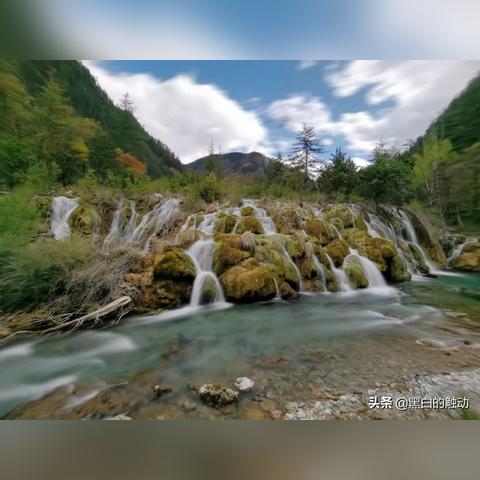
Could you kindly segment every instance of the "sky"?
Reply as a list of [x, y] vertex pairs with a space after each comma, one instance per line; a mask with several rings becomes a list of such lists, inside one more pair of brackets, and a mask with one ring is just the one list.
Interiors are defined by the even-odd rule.
[[379, 142], [400, 147], [422, 134], [434, 119], [480, 70], [480, 61], [411, 60], [295, 61], [280, 60], [260, 61], [239, 61], [167, 60], [155, 61], [136, 60], [132, 61], [83, 61], [115, 104], [127, 90], [136, 105], [136, 116], [148, 132], [168, 145], [185, 164], [207, 155], [210, 142], [222, 153], [233, 151], [259, 151], [270, 156], [289, 155], [296, 133], [304, 123], [314, 127], [326, 151], [320, 157], [328, 159], [337, 146], [345, 149], [359, 167], [366, 165], [375, 144]]

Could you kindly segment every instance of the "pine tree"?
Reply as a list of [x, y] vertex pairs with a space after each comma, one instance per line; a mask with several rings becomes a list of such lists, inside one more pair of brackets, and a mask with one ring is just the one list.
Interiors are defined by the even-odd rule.
[[314, 174], [318, 172], [318, 166], [320, 159], [316, 156], [324, 151], [321, 144], [317, 137], [314, 127], [308, 126], [304, 123], [302, 129], [297, 133], [296, 140], [293, 146], [292, 155], [289, 159], [290, 165], [303, 172], [305, 183], [309, 181]]

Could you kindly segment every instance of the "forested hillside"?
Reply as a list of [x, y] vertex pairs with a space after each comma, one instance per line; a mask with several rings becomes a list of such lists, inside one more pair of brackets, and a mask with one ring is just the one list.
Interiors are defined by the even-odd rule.
[[[9, 139], [14, 139], [18, 146], [3, 147], [11, 152], [19, 148], [19, 142], [34, 156], [43, 162], [60, 167], [60, 181], [65, 184], [74, 182], [92, 168], [100, 177], [122, 173], [125, 166], [154, 178], [182, 168], [178, 159], [168, 147], [148, 134], [135, 118], [133, 107], [128, 102], [121, 106], [114, 105], [85, 67], [77, 61], [5, 61], [0, 64], [0, 94], [2, 98], [1, 127], [3, 144]], [[17, 177], [28, 165], [23, 161], [23, 167], [17, 164], [13, 171]]]
[[414, 183], [418, 197], [437, 214], [449, 223], [475, 225], [480, 221], [480, 77], [476, 77], [460, 95], [454, 99], [444, 111], [431, 125], [423, 136], [417, 139], [408, 153], [414, 160]]

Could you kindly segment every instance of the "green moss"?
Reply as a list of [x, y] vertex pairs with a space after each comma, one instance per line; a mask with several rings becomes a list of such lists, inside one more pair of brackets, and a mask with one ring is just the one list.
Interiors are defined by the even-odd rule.
[[395, 255], [390, 259], [387, 275], [388, 280], [394, 282], [398, 282], [407, 281], [411, 279], [411, 275], [408, 271], [405, 264], [400, 255]]
[[456, 268], [463, 270], [476, 272], [480, 272], [480, 243], [469, 243], [464, 246], [460, 255], [455, 258], [453, 266]]
[[183, 251], [179, 249], [172, 249], [161, 254], [155, 257], [154, 264], [154, 277], [157, 279], [189, 279], [193, 281], [196, 275], [195, 267], [190, 257]]
[[255, 234], [263, 234], [264, 232], [261, 222], [257, 218], [253, 216], [245, 216], [241, 218], [241, 219], [238, 225], [236, 233], [241, 234], [246, 231], [250, 231]]
[[369, 285], [368, 279], [357, 257], [351, 255], [346, 261], [344, 266], [344, 270], [353, 288], [367, 288]]
[[72, 231], [79, 234], [88, 236], [93, 234], [99, 232], [101, 225], [101, 219], [100, 217], [93, 207], [87, 206], [81, 206], [76, 208], [69, 218], [69, 224]]
[[[305, 230], [307, 234], [312, 236], [318, 240], [321, 245], [327, 245], [330, 241], [337, 237], [333, 229], [325, 222], [321, 220], [315, 218], [307, 220]], [[331, 235], [333, 231], [333, 236]]]
[[237, 217], [233, 215], [224, 215], [217, 219], [217, 221], [215, 225], [215, 232], [218, 233], [224, 233], [228, 234], [232, 232], [237, 222]]
[[249, 252], [241, 250], [239, 247], [239, 236], [233, 236], [229, 237], [225, 236], [222, 241], [219, 242], [215, 250], [213, 267], [218, 277], [219, 276], [231, 267], [239, 264], [251, 256]]
[[242, 303], [255, 302], [255, 301], [264, 300], [275, 297], [276, 293], [276, 287], [273, 272], [265, 266], [260, 264], [256, 259], [251, 258], [238, 265], [229, 269], [220, 277], [220, 281], [227, 299], [231, 301]]
[[241, 209], [241, 215], [244, 216], [252, 216], [252, 215], [255, 210], [252, 206], [246, 206]]
[[326, 251], [331, 258], [336, 267], [341, 266], [345, 257], [349, 254], [348, 243], [344, 240], [340, 239], [336, 239], [329, 243], [325, 248]]

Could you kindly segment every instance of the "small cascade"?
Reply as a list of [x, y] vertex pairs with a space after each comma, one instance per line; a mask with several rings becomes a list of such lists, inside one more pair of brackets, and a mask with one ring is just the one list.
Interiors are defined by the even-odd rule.
[[62, 196], [52, 198], [52, 209], [51, 232], [56, 240], [64, 240], [70, 236], [69, 218], [73, 212], [79, 205], [78, 199], [72, 199]]
[[284, 256], [287, 260], [294, 268], [298, 276], [299, 280], [299, 291], [302, 292], [304, 291], [304, 284], [303, 279], [301, 273], [299, 269], [288, 253], [286, 249], [284, 244], [282, 244], [282, 252]]
[[326, 276], [325, 272], [324, 267], [319, 260], [315, 254], [313, 245], [309, 242], [305, 242], [305, 249], [307, 256], [311, 259], [314, 264], [317, 271], [317, 276], [320, 280], [326, 292], [327, 290]]
[[382, 274], [374, 262], [367, 258], [359, 254], [357, 250], [351, 249], [350, 255], [358, 259], [363, 270], [368, 280], [369, 287], [383, 287], [388, 286]]
[[282, 300], [279, 288], [277, 279], [274, 276], [274, 281], [276, 289], [276, 296], [274, 297], [274, 301], [277, 301]]
[[417, 234], [409, 217], [407, 213], [403, 210], [399, 210], [399, 215], [405, 228], [407, 235], [407, 241], [413, 244], [417, 247], [420, 254], [424, 263], [428, 268], [430, 272], [436, 272], [438, 269], [436, 265], [431, 261], [423, 248], [418, 240]]
[[336, 268], [332, 259], [327, 253], [326, 255], [328, 260], [331, 268], [332, 273], [335, 277], [338, 285], [341, 291], [345, 292], [353, 290], [346, 274], [343, 270]]
[[215, 284], [215, 292], [214, 303], [220, 302], [223, 303], [225, 302], [224, 294], [218, 279], [212, 270], [213, 258], [215, 243], [213, 239], [200, 239], [192, 245], [186, 253], [190, 256], [195, 266], [196, 271], [196, 275], [192, 290], [190, 302], [190, 306], [197, 307], [201, 305], [202, 301], [203, 291], [205, 282], [209, 279]]
[[246, 207], [247, 206], [254, 208], [253, 214], [260, 222], [263, 228], [265, 235], [272, 235], [278, 232], [272, 219], [268, 215], [265, 209], [256, 206], [255, 202], [250, 199], [242, 199], [242, 206]]
[[213, 233], [215, 225], [217, 218], [217, 214], [215, 213], [208, 213], [210, 214], [205, 214], [204, 217], [203, 221], [198, 225], [197, 229], [201, 231], [203, 234], [208, 235], [213, 235]]

